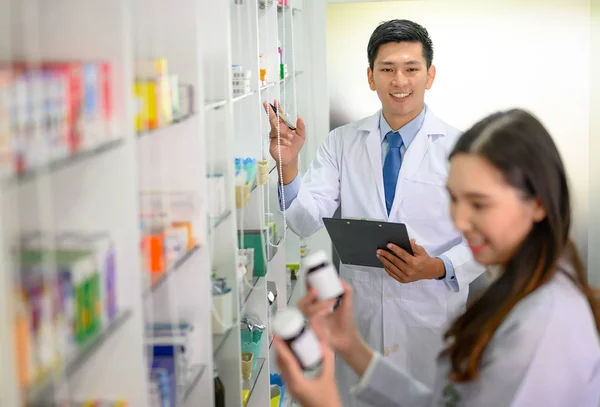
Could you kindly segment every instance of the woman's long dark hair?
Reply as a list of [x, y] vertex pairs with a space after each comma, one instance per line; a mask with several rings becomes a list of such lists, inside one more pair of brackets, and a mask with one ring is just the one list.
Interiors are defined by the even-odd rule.
[[575, 272], [570, 277], [588, 299], [596, 321], [596, 326], [600, 331], [600, 307], [593, 291], [588, 284], [583, 264], [575, 246], [569, 238], [571, 222], [571, 207], [568, 183], [561, 157], [550, 135], [541, 123], [529, 113], [517, 109], [494, 114], [477, 123], [461, 137], [450, 155], [450, 159], [459, 154], [472, 154], [485, 158], [503, 174], [506, 182], [521, 192], [523, 199], [538, 199], [546, 211], [546, 217], [534, 226], [512, 259], [506, 264], [500, 277], [453, 324], [444, 335], [449, 344], [442, 354], [448, 357], [451, 363], [450, 379], [456, 382], [465, 382], [477, 378], [482, 356], [494, 333], [517, 303], [550, 280], [556, 274], [558, 259], [566, 259]]

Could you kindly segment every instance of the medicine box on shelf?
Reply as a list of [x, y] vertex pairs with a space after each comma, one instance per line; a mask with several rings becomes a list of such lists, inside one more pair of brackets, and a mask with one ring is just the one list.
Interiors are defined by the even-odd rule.
[[268, 243], [271, 240], [270, 229], [263, 229], [261, 230], [252, 229], [243, 231], [243, 243], [241, 240], [240, 233], [238, 233], [238, 247], [249, 248], [254, 248], [254, 277], [264, 277], [267, 272], [268, 257], [266, 260], [265, 258], [265, 252], [269, 258], [269, 253], [271, 249]]

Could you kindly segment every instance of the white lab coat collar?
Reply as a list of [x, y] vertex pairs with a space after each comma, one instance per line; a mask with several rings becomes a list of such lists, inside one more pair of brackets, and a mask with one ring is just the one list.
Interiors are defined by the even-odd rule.
[[[428, 105], [425, 105], [425, 117], [424, 122], [418, 134], [420, 135], [427, 128], [427, 134], [430, 136], [436, 135], [441, 136], [445, 135], [446, 130], [443, 122], [437, 118]], [[379, 133], [379, 121], [381, 113], [381, 108], [376, 113], [364, 119], [362, 123], [358, 128], [358, 132], [367, 132], [370, 134], [374, 132]]]
[[[416, 171], [423, 158], [424, 158], [430, 144], [439, 137], [445, 136], [447, 129], [444, 123], [436, 117], [430, 108], [426, 105], [426, 112], [424, 122], [405, 154], [399, 178], [403, 178], [411, 177]], [[385, 196], [383, 183], [381, 155], [381, 141], [379, 125], [381, 110], [378, 110], [375, 114], [365, 119], [358, 128], [358, 132], [367, 133], [365, 141], [369, 158], [371, 165], [371, 170], [374, 177], [381, 205], [385, 210]], [[395, 198], [393, 207], [388, 218], [392, 216], [399, 206], [401, 200]], [[399, 181], [397, 188], [402, 187]], [[395, 196], [398, 197], [398, 189]]]

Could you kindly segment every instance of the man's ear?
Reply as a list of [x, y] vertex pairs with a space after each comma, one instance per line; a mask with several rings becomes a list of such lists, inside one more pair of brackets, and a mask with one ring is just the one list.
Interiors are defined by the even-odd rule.
[[432, 87], [435, 77], [436, 73], [436, 69], [434, 65], [431, 65], [427, 72], [427, 76], [426, 89], [428, 90]]
[[376, 90], [374, 82], [374, 78], [372, 69], [369, 66], [367, 69], [367, 73], [369, 86], [372, 91], [374, 91]]

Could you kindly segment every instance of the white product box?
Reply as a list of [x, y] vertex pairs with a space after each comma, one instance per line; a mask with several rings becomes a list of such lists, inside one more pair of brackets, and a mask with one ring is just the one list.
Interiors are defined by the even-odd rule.
[[211, 313], [212, 325], [212, 329], [213, 333], [220, 334], [227, 332], [233, 326], [233, 291], [231, 290], [224, 294], [212, 296], [213, 309]]
[[251, 87], [250, 86], [250, 79], [236, 79], [232, 80], [232, 85], [234, 89], [239, 88]]
[[238, 88], [234, 87], [233, 90], [233, 95], [236, 96], [241, 96], [247, 94], [251, 92], [251, 90], [249, 86], [245, 87], [240, 87]]

